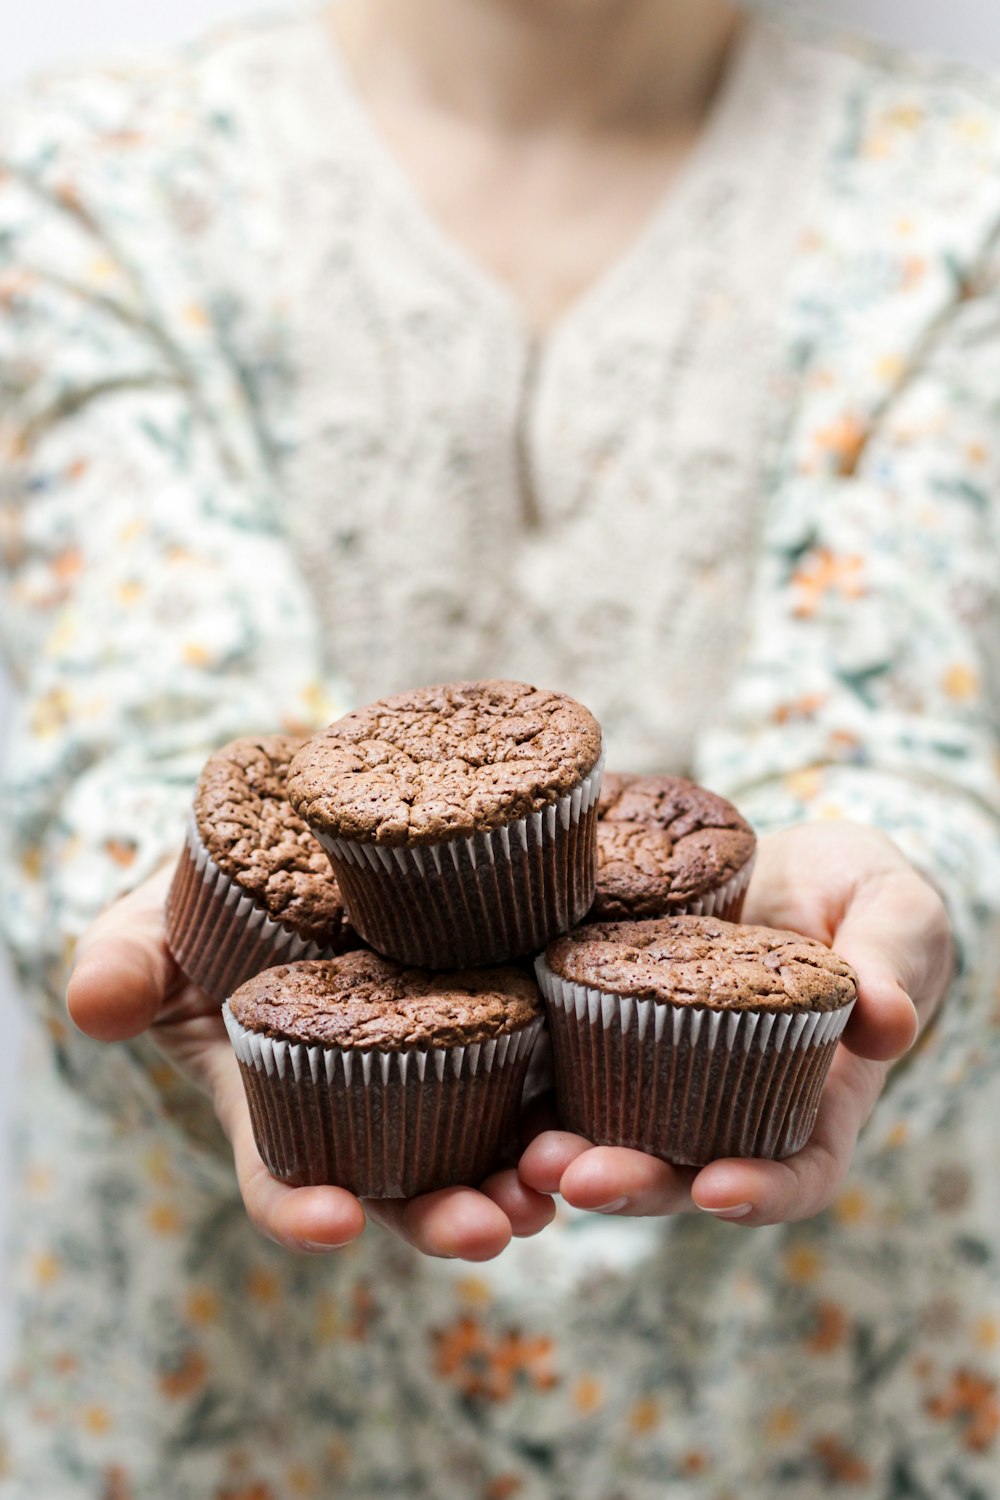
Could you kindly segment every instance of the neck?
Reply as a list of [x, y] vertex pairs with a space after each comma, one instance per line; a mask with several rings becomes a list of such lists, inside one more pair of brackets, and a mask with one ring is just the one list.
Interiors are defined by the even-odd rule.
[[331, 12], [338, 37], [362, 83], [391, 88], [397, 98], [413, 94], [472, 124], [513, 135], [546, 128], [588, 130], [671, 127], [699, 121], [709, 104], [739, 22], [732, 0], [342, 0]]

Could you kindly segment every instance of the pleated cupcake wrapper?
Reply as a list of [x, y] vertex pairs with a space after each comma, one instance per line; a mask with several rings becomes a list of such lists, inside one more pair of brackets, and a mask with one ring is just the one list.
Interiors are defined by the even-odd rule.
[[482, 1043], [395, 1052], [337, 1048], [268, 1038], [242, 1026], [226, 1002], [222, 1014], [241, 1069], [258, 1149], [271, 1174], [294, 1185], [327, 1183], [342, 1186], [362, 1197], [383, 1198], [409, 1197], [455, 1184], [477, 1184], [492, 1170], [500, 1150], [516, 1137], [524, 1079], [543, 1018]]
[[314, 827], [313, 831], [331, 858], [351, 924], [375, 950], [399, 962], [440, 969], [499, 963], [536, 951], [583, 918], [593, 901], [596, 881], [596, 808], [604, 765], [603, 753], [591, 772], [570, 792], [545, 808], [499, 828], [424, 846], [388, 847], [333, 837]]
[[832, 1011], [784, 1012], [717, 1010], [620, 996], [559, 978], [540, 956], [535, 967], [547, 1007], [553, 1049], [558, 1111], [562, 1125], [600, 1144], [631, 1146], [680, 1165], [698, 1166], [723, 1156], [781, 1159], [802, 1148], [812, 1132], [823, 1084], [854, 1003]]
[[678, 906], [670, 906], [668, 915], [682, 915], [715, 916], [721, 920], [737, 922], [740, 918], [756, 859], [755, 852], [743, 867], [727, 881], [715, 889]]
[[335, 950], [306, 939], [273, 919], [264, 908], [216, 865], [201, 839], [192, 817], [167, 900], [166, 917], [168, 946], [185, 975], [220, 1003], [241, 984], [264, 969], [300, 960], [330, 957]]

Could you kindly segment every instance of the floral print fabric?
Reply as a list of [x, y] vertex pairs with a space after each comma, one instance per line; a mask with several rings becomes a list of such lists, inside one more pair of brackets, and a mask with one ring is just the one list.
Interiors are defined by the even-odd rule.
[[[544, 495], [587, 472], [509, 576], [511, 612], [570, 548], [593, 549], [642, 515], [681, 618], [660, 639], [676, 734], [668, 747], [612, 700], [596, 705], [619, 742], [651, 765], [689, 759], [764, 830], [804, 818], [854, 816], [897, 837], [953, 911], [964, 970], [938, 1022], [899, 1068], [866, 1132], [851, 1180], [830, 1212], [809, 1222], [759, 1231], [685, 1217], [667, 1223], [565, 1214], [537, 1240], [514, 1245], [495, 1265], [424, 1262], [380, 1233], [325, 1262], [291, 1260], [245, 1224], [224, 1147], [204, 1109], [147, 1045], [105, 1050], [73, 1034], [61, 1012], [71, 943], [103, 905], [175, 849], [194, 778], [206, 753], [231, 734], [323, 723], [366, 686], [359, 656], [369, 607], [386, 671], [412, 669], [401, 638], [428, 621], [428, 678], [474, 668], [493, 648], [494, 615], [447, 582], [460, 565], [496, 570], [498, 531], [465, 532], [457, 561], [435, 519], [479, 457], [472, 441], [406, 452], [379, 439], [364, 361], [398, 337], [468, 356], [454, 366], [477, 434], [491, 411], [511, 422], [521, 389], [489, 382], [505, 359], [528, 362], [497, 296], [474, 286], [395, 197], [395, 244], [369, 252], [367, 236], [396, 191], [348, 125], [319, 161], [296, 110], [317, 83], [318, 21], [248, 27], [198, 53], [43, 88], [10, 110], [0, 128], [0, 441], [4, 474], [5, 645], [25, 701], [8, 758], [1, 922], [40, 1023], [25, 1081], [19, 1144], [23, 1172], [10, 1284], [21, 1307], [16, 1357], [5, 1396], [2, 1495], [46, 1500], [285, 1500], [285, 1496], [435, 1497], [435, 1500], [809, 1500], [827, 1490], [885, 1500], [990, 1500], [1000, 1455], [1000, 1229], [994, 1187], [998, 1087], [997, 485], [1000, 478], [1000, 100], [964, 74], [772, 37], [743, 76], [737, 122], [757, 121], [762, 181], [716, 142], [698, 213], [762, 272], [762, 313], [776, 329], [758, 408], [729, 407], [711, 317], [725, 305], [726, 268], [689, 223], [672, 307], [652, 273], [678, 223], [668, 220], [607, 297], [555, 339], [535, 460]], [[434, 598], [397, 592], [379, 571], [379, 553], [354, 496], [398, 495], [405, 535], [449, 558]], [[604, 618], [626, 698], [646, 695], [645, 598], [624, 592]], [[302, 328], [321, 312], [282, 266], [311, 266], [344, 331], [329, 366]], [[763, 205], [795, 163], [788, 122], [818, 116], [785, 206], [787, 242], [769, 241]], [[676, 422], [666, 449], [649, 439], [640, 467], [662, 477], [659, 514], [628, 469], [627, 428]], [[343, 208], [289, 246], [275, 205], [330, 191]], [[417, 430], [454, 432], [444, 393], [424, 380], [400, 407]], [[730, 568], [739, 500], [760, 491], [761, 511], [740, 522], [757, 581]], [[599, 449], [572, 449], [571, 388], [581, 423], [618, 421]], [[685, 420], [653, 399], [656, 351], [670, 350], [669, 380]], [[581, 669], [539, 633], [539, 678]], [[561, 604], [585, 618], [587, 573], [562, 582]], [[586, 499], [598, 475], [615, 502], [602, 524]], [[260, 123], [280, 100], [282, 129], [264, 144]], [[700, 515], [716, 477], [729, 509]]]

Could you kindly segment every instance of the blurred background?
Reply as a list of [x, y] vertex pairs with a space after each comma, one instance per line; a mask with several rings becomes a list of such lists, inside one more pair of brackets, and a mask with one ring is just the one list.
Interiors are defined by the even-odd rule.
[[[0, 88], [32, 70], [125, 47], [141, 47], [174, 41], [197, 32], [201, 28], [249, 9], [274, 11], [283, 7], [280, 0], [250, 6], [240, 0], [172, 0], [168, 6], [157, 0], [87, 0], [35, 0], [29, 5], [9, 9], [0, 26]], [[826, 0], [792, 0], [796, 4], [832, 18], [846, 26], [862, 27], [882, 36], [912, 45], [947, 51], [974, 61], [1000, 60], [1000, 34], [995, 0]]]
[[[25, 74], [130, 49], [169, 44], [243, 11], [263, 9], [233, 0], [172, 0], [169, 6], [154, 0], [79, 0], [33, 0], [29, 6], [10, 8], [0, 26], [0, 95]], [[849, 0], [800, 0], [802, 6], [846, 26], [854, 26], [907, 45], [941, 51], [984, 66], [1000, 66], [1000, 30], [996, 0]], [[0, 1056], [0, 1234], [5, 1233], [6, 1123], [11, 1116], [18, 1062], [25, 1031], [14, 997], [11, 976], [0, 951], [0, 1034], [6, 1041]], [[0, 744], [9, 720], [10, 686], [0, 677]], [[0, 1355], [5, 1335], [5, 1304], [0, 1298]], [[264, 8], [273, 11], [281, 7], [273, 4]]]

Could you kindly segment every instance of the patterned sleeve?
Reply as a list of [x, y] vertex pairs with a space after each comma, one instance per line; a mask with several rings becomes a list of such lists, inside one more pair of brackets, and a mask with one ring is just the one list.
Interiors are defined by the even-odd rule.
[[964, 972], [926, 1047], [943, 1064], [937, 1080], [963, 1076], [997, 1034], [994, 1010], [996, 917], [1000, 906], [1000, 760], [997, 737], [1000, 672], [1000, 267], [988, 253], [972, 281], [964, 282], [899, 374], [892, 394], [865, 419], [861, 404], [825, 424], [802, 424], [770, 503], [753, 632], [721, 729], [707, 737], [700, 769], [705, 779], [734, 798], [764, 832], [807, 819], [848, 818], [884, 828], [941, 890], [950, 908]]
[[[108, 901], [149, 874], [178, 843], [194, 778], [207, 752], [232, 735], [318, 721], [331, 712], [322, 686], [318, 629], [306, 590], [279, 529], [266, 458], [247, 437], [253, 428], [235, 374], [229, 383], [177, 341], [143, 262], [142, 235], [148, 236], [150, 264], [156, 259], [155, 193], [132, 204], [118, 179], [129, 144], [105, 94], [88, 84], [82, 94], [10, 109], [0, 127], [0, 471], [3, 475], [3, 643], [20, 698], [5, 768], [1, 922], [32, 990], [58, 995], [71, 942]], [[211, 351], [211, 326], [195, 285], [180, 282], [170, 293]]]

